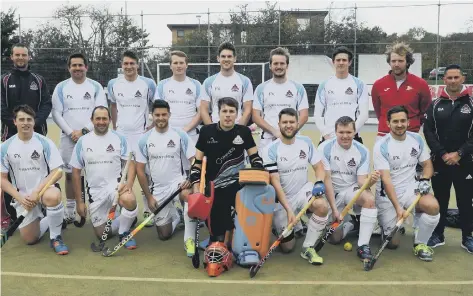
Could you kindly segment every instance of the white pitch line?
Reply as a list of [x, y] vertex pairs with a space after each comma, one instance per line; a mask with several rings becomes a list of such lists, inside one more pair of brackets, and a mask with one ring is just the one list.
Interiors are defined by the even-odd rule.
[[71, 275], [53, 274], [25, 273], [17, 272], [1, 272], [2, 276], [26, 277], [35, 278], [71, 279], [76, 280], [91, 280], [114, 281], [145, 282], [181, 283], [210, 284], [227, 284], [260, 285], [327, 285], [374, 286], [397, 286], [401, 285], [406, 286], [429, 285], [473, 285], [473, 280], [469, 281], [285, 281], [251, 280], [228, 280], [206, 279], [190, 279], [168, 278], [152, 278], [130, 277], [96, 276]]

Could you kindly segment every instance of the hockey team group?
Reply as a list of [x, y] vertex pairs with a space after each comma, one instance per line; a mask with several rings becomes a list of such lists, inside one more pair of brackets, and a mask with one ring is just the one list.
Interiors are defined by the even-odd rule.
[[[51, 97], [52, 118], [61, 130], [59, 149], [45, 134], [37, 133], [36, 110], [27, 104], [8, 105], [10, 93], [15, 86], [8, 75], [2, 78], [2, 120], [5, 106], [12, 117], [13, 125], [2, 127], [1, 164], [2, 192], [11, 196], [11, 204], [16, 211], [18, 232], [25, 244], [34, 245], [49, 230], [51, 248], [58, 254], [66, 256], [70, 251], [62, 236], [63, 224], [75, 221], [77, 216], [90, 219], [98, 244], [92, 243], [92, 249], [109, 257], [122, 248], [132, 250], [137, 248], [140, 238], [135, 234], [144, 227], [155, 227], [160, 240], [170, 240], [180, 224], [184, 229], [184, 251], [197, 268], [199, 264], [199, 229], [204, 222], [210, 235], [205, 247], [203, 262], [210, 276], [217, 276], [235, 263], [252, 268], [253, 276], [277, 246], [282, 253], [289, 253], [296, 248], [296, 238], [303, 237], [300, 257], [314, 265], [322, 265], [323, 243], [341, 243], [350, 231], [358, 234], [356, 254], [369, 271], [384, 248], [395, 249], [400, 245], [400, 230], [405, 219], [412, 213], [414, 220], [413, 255], [427, 263], [434, 258], [434, 248], [445, 244], [445, 202], [434, 195], [452, 186], [435, 180], [437, 175], [462, 174], [457, 182], [453, 176], [462, 223], [462, 248], [473, 254], [471, 195], [468, 206], [468, 188], [473, 189], [473, 113], [473, 100], [466, 91], [460, 66], [452, 65], [445, 69], [446, 90], [433, 102], [427, 83], [407, 70], [414, 61], [409, 45], [400, 42], [388, 48], [387, 59], [392, 71], [375, 82], [371, 91], [372, 102], [379, 122], [375, 147], [365, 147], [359, 133], [368, 118], [369, 101], [368, 88], [360, 79], [348, 73], [354, 54], [344, 46], [336, 48], [332, 56], [335, 74], [319, 85], [315, 100], [314, 119], [321, 136], [318, 144], [299, 132], [309, 119], [309, 102], [304, 86], [288, 77], [289, 53], [284, 47], [270, 51], [269, 62], [272, 78], [258, 85], [255, 90], [249, 78], [235, 71], [236, 49], [231, 43], [222, 43], [216, 57], [221, 66], [220, 72], [200, 82], [187, 76], [188, 57], [181, 51], [170, 51], [170, 65], [173, 75], [157, 84], [151, 79], [138, 75], [139, 59], [133, 51], [125, 51], [122, 57], [123, 76], [108, 81], [108, 99], [100, 83], [86, 77], [88, 65], [86, 57], [81, 53], [72, 54], [66, 63], [72, 78], [59, 82]], [[136, 179], [140, 184], [144, 208], [144, 221], [134, 228], [139, 213], [137, 199], [132, 189]], [[375, 227], [379, 227], [383, 244], [376, 254], [369, 245]], [[29, 50], [21, 44], [13, 48], [12, 58], [17, 69], [23, 66], [14, 56]], [[251, 131], [256, 125], [261, 131], [258, 146]], [[276, 242], [269, 249], [271, 232], [277, 237]], [[57, 184], [65, 172], [65, 189]], [[114, 243], [110, 238], [115, 235], [119, 238]], [[422, 126], [425, 141], [419, 133]]]

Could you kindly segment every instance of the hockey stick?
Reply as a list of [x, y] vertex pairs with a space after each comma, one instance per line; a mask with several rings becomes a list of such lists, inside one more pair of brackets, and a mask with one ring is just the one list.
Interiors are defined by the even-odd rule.
[[[85, 176], [82, 176], [81, 179], [81, 186], [82, 192], [81, 197], [84, 203], [85, 203], [85, 194], [86, 196], [85, 187]], [[81, 216], [80, 219], [80, 221], [76, 221], [75, 219], [74, 224], [75, 226], [80, 228], [84, 226], [86, 221], [86, 218]]]
[[[199, 239], [200, 221], [198, 218], [197, 221], [195, 236], [195, 249], [194, 254], [192, 257], [192, 261], [193, 267], [197, 269], [200, 265], [199, 246]], [[204, 155], [202, 162], [201, 176], [199, 192], [205, 195], [205, 178], [207, 161], [207, 157], [205, 156]]]
[[155, 211], [127, 236], [122, 239], [112, 250], [107, 247], [104, 247], [102, 254], [103, 256], [108, 257], [112, 256], [114, 254], [119, 250], [131, 239], [150, 221], [165, 207], [182, 191], [182, 188], [180, 188], [177, 190], [160, 205], [159, 206]]
[[[112, 207], [110, 209], [107, 217], [108, 217], [106, 224], [98, 245], [95, 244], [95, 242], [91, 243], [91, 248], [93, 252], [98, 252], [102, 251], [105, 245], [105, 241], [106, 241], [111, 231], [112, 222], [115, 217], [116, 210], [119, 198], [118, 184], [114, 199], [112, 203]], [[120, 182], [119, 184], [124, 184], [126, 180], [127, 175], [132, 156], [131, 151], [128, 156], [127, 162], [122, 171]]]
[[[365, 191], [369, 186], [371, 178], [371, 175], [368, 175], [368, 177], [363, 185], [357, 192], [355, 195], [345, 207], [340, 214], [340, 221], [343, 221], [344, 217], [345, 217], [356, 202], [361, 195], [363, 191]], [[324, 246], [328, 239], [336, 230], [340, 225], [340, 222], [336, 221], [334, 221], [331, 225], [329, 230], [323, 235], [318, 243], [315, 247], [314, 249], [318, 252]]]
[[[373, 269], [373, 267], [379, 258], [381, 254], [385, 248], [399, 230], [403, 223], [405, 219], [403, 216], [397, 223], [394, 228], [385, 239], [383, 243], [377, 253], [370, 259], [372, 260], [365, 260], [363, 264], [364, 264], [364, 269], [365, 271], [369, 271]], [[417, 204], [420, 199], [422, 195], [419, 193], [416, 198], [414, 202], [410, 205], [406, 211], [407, 215], [409, 215]]]
[[294, 222], [289, 224], [286, 228], [279, 236], [276, 241], [272, 244], [267, 253], [259, 262], [257, 265], [251, 267], [250, 270], [250, 278], [253, 278], [257, 273], [263, 265], [265, 262], [279, 245], [281, 243], [282, 239], [288, 236], [293, 227], [297, 224], [300, 219], [302, 215], [304, 215], [313, 202], [316, 198], [316, 196], [312, 196], [312, 197], [300, 212], [298, 213]]
[[[2, 241], [7, 241], [9, 237], [11, 237], [16, 230], [23, 221], [28, 213], [29, 213], [29, 211], [25, 211], [22, 215], [15, 220], [15, 221], [6, 232], [4, 237], [2, 237]], [[55, 183], [54, 179], [58, 177], [58, 175], [62, 174], [62, 170], [60, 167], [51, 177], [44, 186], [39, 193], [36, 201], [38, 201], [49, 187]]]

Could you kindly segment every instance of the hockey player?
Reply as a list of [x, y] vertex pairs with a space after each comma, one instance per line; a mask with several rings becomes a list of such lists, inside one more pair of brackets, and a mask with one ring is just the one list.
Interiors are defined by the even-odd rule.
[[[401, 105], [388, 109], [386, 125], [390, 128], [390, 133], [377, 142], [374, 148], [374, 169], [380, 171], [382, 182], [377, 184], [376, 193], [376, 205], [378, 209], [378, 220], [382, 230], [382, 237], [390, 233], [399, 219], [405, 216], [405, 210], [415, 201], [417, 193], [422, 195], [415, 209], [415, 223], [417, 227], [415, 234], [413, 252], [420, 259], [424, 261], [432, 261], [434, 252], [432, 248], [426, 245], [439, 221], [439, 204], [431, 193], [430, 179], [433, 174], [433, 166], [427, 148], [422, 139], [417, 133], [407, 131], [409, 120], [407, 109]], [[397, 248], [400, 241], [397, 233], [386, 247], [393, 249]], [[419, 162], [423, 168], [421, 178], [417, 182], [416, 177], [416, 166]]]
[[[281, 137], [267, 146], [263, 152], [264, 165], [271, 174], [271, 183], [275, 189], [280, 206], [276, 210], [273, 217], [273, 225], [279, 235], [295, 218], [293, 213], [300, 211], [312, 196], [314, 191], [321, 195], [325, 194], [324, 177], [324, 171], [320, 156], [310, 139], [305, 136], [295, 136], [298, 129], [298, 112], [292, 108], [285, 108], [279, 112], [279, 126]], [[323, 265], [323, 258], [318, 255], [313, 247], [327, 223], [328, 205], [324, 198], [319, 198], [314, 201], [309, 209], [313, 213], [309, 220], [307, 234], [302, 246], [301, 257], [314, 265]], [[289, 235], [281, 241], [281, 248], [283, 252], [291, 252], [295, 246], [294, 230]], [[315, 185], [308, 181], [308, 165], [311, 165], [315, 173], [316, 180]]]

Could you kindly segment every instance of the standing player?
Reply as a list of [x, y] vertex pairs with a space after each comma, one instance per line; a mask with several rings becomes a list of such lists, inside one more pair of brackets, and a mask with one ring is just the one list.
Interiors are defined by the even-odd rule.
[[[80, 181], [81, 170], [84, 169], [86, 174], [87, 188], [89, 195], [89, 211], [96, 236], [100, 238], [103, 233], [107, 219], [108, 213], [115, 197], [115, 190], [119, 191], [119, 199], [118, 204], [122, 207], [120, 216], [112, 222], [112, 233], [118, 232], [120, 241], [130, 233], [130, 229], [138, 211], [136, 199], [132, 191], [135, 175], [135, 169], [133, 163], [130, 164], [127, 176], [127, 185], [119, 184], [122, 168], [127, 160], [130, 149], [125, 137], [112, 130], [109, 130], [110, 116], [109, 109], [101, 105], [93, 109], [91, 119], [93, 126], [93, 131], [80, 138], [75, 146], [70, 164], [72, 168], [72, 178], [78, 213], [82, 218], [86, 216], [85, 205], [81, 198], [82, 192]], [[132, 239], [125, 244], [126, 248], [131, 250], [136, 248], [136, 241]]]
[[[151, 79], [138, 75], [138, 65], [139, 61], [137, 55], [131, 51], [126, 51], [123, 53], [122, 66], [124, 73], [123, 77], [110, 80], [108, 84], [108, 93], [111, 104], [111, 110], [113, 129], [118, 131], [124, 135], [130, 146], [131, 151], [136, 155], [138, 154], [138, 142], [142, 135], [153, 127], [149, 123], [149, 107], [153, 100], [156, 89], [156, 83]], [[147, 203], [147, 199], [142, 191], [142, 196], [144, 204], [144, 218], [146, 219], [151, 213]], [[148, 226], [152, 226], [151, 222]]]
[[[354, 140], [356, 128], [356, 124], [354, 120], [347, 116], [342, 116], [335, 123], [335, 128], [336, 138], [324, 141], [318, 148], [321, 154], [325, 172], [326, 195], [331, 208], [331, 219], [340, 221], [340, 213], [351, 200], [365, 182], [370, 170], [370, 159], [369, 150], [362, 144]], [[358, 257], [362, 260], [367, 259], [371, 259], [371, 251], [369, 246], [369, 242], [377, 219], [377, 210], [375, 206], [375, 199], [369, 188], [362, 192], [356, 203], [355, 213], [361, 208], [360, 227], [357, 252]], [[332, 243], [339, 243], [346, 235], [345, 227], [339, 227], [330, 238]], [[372, 174], [370, 187], [378, 181], [379, 177], [379, 171]]]
[[[170, 67], [173, 73], [172, 77], [162, 80], [158, 84], [154, 99], [157, 100], [165, 100], [173, 111], [172, 115], [169, 120], [170, 126], [181, 129], [189, 135], [195, 143], [198, 138], [198, 133], [197, 126], [201, 123], [201, 118], [199, 110], [201, 86], [200, 82], [187, 76], [186, 72], [188, 65], [188, 57], [183, 51], [172, 51], [170, 54]], [[188, 163], [186, 170], [189, 170], [190, 167]]]
[[415, 62], [412, 50], [409, 46], [402, 42], [396, 43], [386, 51], [387, 61], [391, 68], [387, 75], [379, 79], [374, 83], [371, 91], [373, 107], [379, 122], [378, 127], [378, 134], [377, 141], [385, 135], [390, 133], [390, 129], [387, 123], [387, 111], [393, 107], [401, 105], [405, 106], [409, 113], [409, 122], [408, 131], [414, 132], [418, 133], [425, 113], [432, 100], [429, 88], [425, 80], [408, 72], [409, 67]]
[[[376, 203], [378, 210], [378, 218], [382, 231], [382, 237], [390, 233], [399, 219], [406, 216], [405, 210], [414, 202], [417, 194], [423, 194], [415, 208], [415, 222], [419, 227], [415, 230], [413, 251], [418, 258], [424, 261], [432, 261], [434, 252], [431, 247], [427, 247], [427, 243], [439, 221], [439, 205], [437, 201], [429, 192], [431, 187], [429, 181], [433, 174], [433, 167], [427, 149], [420, 135], [406, 130], [409, 124], [408, 109], [402, 106], [396, 106], [387, 111], [387, 125], [391, 132], [376, 143], [374, 149], [374, 169], [380, 171], [382, 183], [378, 183], [376, 194]], [[395, 235], [386, 247], [396, 249], [400, 243], [399, 236]], [[422, 176], [417, 182], [416, 177], [416, 166], [419, 162], [423, 168]]]
[[281, 133], [278, 126], [279, 115], [280, 111], [286, 108], [294, 108], [298, 113], [298, 129], [299, 131], [308, 120], [308, 111], [309, 107], [306, 90], [303, 85], [288, 79], [287, 75], [287, 71], [289, 63], [289, 53], [287, 49], [279, 47], [270, 51], [270, 69], [273, 74], [273, 78], [257, 86], [255, 93], [256, 97], [253, 107], [253, 120], [263, 131], [259, 145], [259, 153], [262, 155], [263, 148], [278, 138], [281, 138]]
[[59, 83], [54, 90], [52, 98], [52, 116], [54, 121], [62, 131], [60, 141], [60, 148], [61, 156], [64, 162], [64, 170], [66, 174], [65, 188], [66, 190], [66, 204], [65, 219], [67, 223], [72, 223], [75, 218], [75, 211], [76, 205], [72, 185], [72, 169], [69, 164], [71, 159], [72, 152], [76, 143], [80, 137], [88, 133], [93, 127], [93, 123], [88, 119], [93, 109], [97, 106], [107, 106], [105, 94], [102, 87], [98, 82], [86, 77], [88, 66], [87, 58], [82, 53], [76, 53], [69, 56], [67, 64], [71, 76], [72, 77]]
[[[27, 211], [29, 211], [19, 226], [21, 237], [29, 246], [38, 242], [39, 240], [49, 228], [50, 234], [50, 245], [58, 255], [65, 255], [69, 252], [61, 237], [61, 228], [64, 215], [64, 207], [62, 202], [61, 193], [57, 185], [47, 189], [42, 197], [38, 199], [38, 194], [47, 182], [63, 164], [59, 151], [51, 140], [33, 131], [36, 114], [32, 108], [26, 105], [18, 105], [13, 111], [13, 121], [18, 132], [1, 145], [1, 189], [12, 196], [14, 201], [13, 206], [16, 210], [18, 217]], [[42, 207], [46, 207], [47, 216], [43, 219]], [[53, 182], [57, 182], [62, 176], [61, 173]], [[8, 179], [9, 172], [12, 178], [12, 184]]]
[[367, 120], [369, 111], [368, 90], [365, 83], [348, 73], [353, 60], [353, 53], [347, 48], [342, 46], [335, 49], [332, 55], [332, 60], [336, 70], [335, 75], [330, 78], [319, 85], [316, 95], [315, 104], [314, 115], [317, 127], [321, 134], [321, 142], [335, 137], [335, 123], [337, 119], [343, 116], [348, 116], [355, 119], [355, 135], [354, 139], [362, 144], [362, 140], [358, 133]]
[[432, 187], [440, 205], [440, 220], [432, 236], [429, 240], [428, 245], [434, 248], [445, 244], [444, 232], [451, 189], [453, 182], [460, 218], [460, 224], [462, 231], [462, 241], [461, 246], [473, 255], [473, 207], [472, 203], [473, 171], [473, 98], [469, 96], [467, 88], [463, 85], [464, 77], [461, 68], [456, 65], [451, 65], [445, 68], [444, 80], [446, 87], [439, 98], [432, 103], [425, 115], [426, 119], [424, 129], [425, 139], [431, 150], [431, 155], [435, 172], [432, 178]]
[[[169, 122], [172, 127], [181, 129], [188, 134], [194, 146], [198, 138], [198, 131], [197, 126], [201, 123], [201, 118], [199, 110], [200, 100], [201, 84], [196, 80], [186, 76], [186, 71], [188, 63], [188, 57], [183, 51], [172, 51], [170, 54], [170, 67], [173, 73], [172, 77], [163, 80], [158, 83], [157, 90], [155, 94], [155, 100], [165, 100], [173, 111], [172, 115], [169, 119]], [[182, 216], [184, 220], [185, 233], [184, 240], [188, 255], [193, 254], [195, 247], [193, 243], [193, 236], [189, 235], [195, 233], [196, 223], [188, 219], [188, 208], [187, 203], [185, 203]], [[188, 175], [190, 170], [190, 164], [185, 154], [181, 156], [183, 169]]]
[[[280, 204], [274, 212], [273, 223], [278, 235], [282, 233], [287, 225], [295, 220], [293, 211], [299, 212], [311, 198], [315, 190], [321, 195], [325, 194], [324, 177], [324, 171], [320, 156], [310, 139], [305, 136], [296, 136], [298, 129], [298, 115], [296, 110], [292, 108], [285, 108], [279, 112], [279, 125], [281, 137], [270, 144], [265, 148], [263, 156], [265, 168], [270, 172], [271, 183], [275, 190]], [[313, 213], [308, 223], [307, 234], [302, 246], [301, 257], [314, 265], [323, 265], [323, 258], [318, 255], [313, 247], [327, 223], [328, 206], [326, 201], [322, 198], [317, 198], [308, 209]], [[294, 230], [281, 241], [281, 250], [286, 253], [292, 251], [295, 246]], [[312, 165], [316, 178], [315, 185], [308, 181], [308, 164]]]
[[[191, 184], [186, 178], [182, 171], [183, 154], [187, 161], [192, 161], [195, 154], [195, 145], [187, 134], [179, 129], [169, 126], [169, 122], [171, 114], [169, 104], [163, 100], [157, 100], [153, 102], [152, 113], [154, 124], [154, 128], [143, 135], [138, 143], [139, 151], [137, 155], [137, 169], [138, 179], [142, 189], [145, 194], [149, 206], [152, 211], [156, 210], [159, 205], [179, 188], [185, 189], [180, 193], [180, 198], [185, 201], [190, 193]], [[179, 217], [175, 206], [170, 202], [166, 207], [162, 209], [154, 219], [159, 239], [166, 240], [171, 237], [179, 221]], [[195, 224], [193, 229], [189, 227], [190, 218], [185, 214], [185, 250], [190, 258], [195, 252], [194, 234], [195, 236]], [[149, 183], [145, 172], [145, 165], [150, 173], [150, 181]]]
[[[203, 157], [207, 156], [207, 166], [205, 178], [208, 182], [213, 181], [215, 185], [215, 196], [210, 215], [210, 225], [207, 225], [210, 231], [210, 243], [217, 242], [224, 242], [226, 233], [234, 228], [232, 209], [235, 205], [236, 194], [240, 189], [238, 178], [239, 171], [245, 167], [244, 160], [244, 150], [248, 153], [250, 161], [252, 167], [263, 168], [262, 159], [258, 156], [257, 148], [249, 128], [243, 125], [235, 124], [239, 108], [238, 102], [234, 98], [225, 97], [218, 101], [218, 107], [220, 118], [220, 122], [204, 126], [201, 130], [196, 147], [195, 161], [191, 169], [190, 179], [194, 187], [194, 192], [198, 192], [200, 181], [201, 169]], [[230, 243], [227, 239], [226, 244]]]
[[202, 120], [205, 125], [219, 122], [219, 113], [218, 104], [219, 100], [225, 97], [230, 97], [235, 99], [241, 108], [238, 111], [236, 123], [242, 125], [247, 125], [251, 117], [253, 96], [253, 87], [249, 78], [235, 71], [234, 64], [236, 61], [236, 50], [233, 44], [226, 42], [220, 45], [218, 49], [218, 55], [217, 59], [221, 66], [220, 72], [204, 80], [202, 94], [200, 112]]

